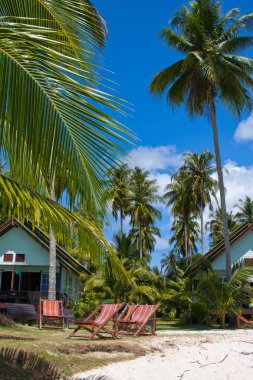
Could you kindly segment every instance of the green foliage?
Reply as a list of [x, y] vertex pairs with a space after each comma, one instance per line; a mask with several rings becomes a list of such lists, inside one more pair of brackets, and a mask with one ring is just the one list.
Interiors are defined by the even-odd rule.
[[246, 196], [244, 201], [241, 199], [239, 199], [239, 203], [234, 206], [235, 207], [238, 209], [237, 213], [235, 214], [235, 218], [237, 222], [241, 223], [250, 222], [248, 223], [253, 223], [253, 202], [249, 196]]
[[[209, 214], [209, 220], [206, 224], [206, 229], [209, 230], [209, 244], [210, 248], [211, 248], [217, 244], [224, 238], [223, 229], [222, 211], [221, 208], [219, 208]], [[232, 210], [231, 212], [227, 213], [227, 217], [228, 225], [229, 232], [233, 232], [239, 225], [233, 214]]]
[[159, 95], [167, 91], [167, 103], [172, 106], [178, 106], [185, 103], [186, 112], [192, 115], [202, 115], [207, 113], [210, 105], [210, 101], [212, 97], [218, 102], [223, 103], [228, 110], [239, 115], [243, 109], [251, 110], [252, 105], [250, 92], [253, 88], [253, 81], [251, 77], [253, 70], [253, 60], [236, 54], [253, 46], [253, 36], [240, 36], [241, 30], [251, 31], [253, 27], [253, 14], [251, 13], [240, 17], [238, 9], [222, 14], [221, 9], [221, 3], [213, 0], [195, 0], [190, 2], [188, 6], [184, 5], [181, 10], [172, 17], [168, 25], [159, 33], [165, 46], [171, 47], [183, 54], [183, 58], [155, 75], [150, 86], [151, 93]]
[[77, 317], [87, 317], [99, 306], [100, 302], [100, 301], [96, 296], [96, 294], [90, 292], [83, 295], [82, 298], [78, 299], [75, 303], [73, 308], [73, 312], [76, 318]]
[[207, 311], [207, 304], [203, 302], [193, 302], [191, 306], [191, 312], [192, 316], [197, 323], [200, 324], [204, 324]]
[[226, 282], [220, 278], [212, 271], [209, 272], [208, 276], [200, 281], [197, 288], [197, 294], [202, 302], [205, 303], [210, 310], [217, 312], [220, 318], [220, 324], [223, 329], [225, 326], [225, 314], [231, 311], [239, 314], [242, 305], [248, 305], [252, 296], [252, 289], [249, 284], [253, 274], [253, 268], [242, 267], [235, 270], [230, 279]]

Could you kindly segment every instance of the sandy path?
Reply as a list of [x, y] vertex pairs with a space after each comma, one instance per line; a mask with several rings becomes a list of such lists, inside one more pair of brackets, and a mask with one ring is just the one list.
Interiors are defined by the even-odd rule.
[[194, 332], [190, 333], [186, 332], [180, 332], [175, 337], [176, 332], [164, 332], [165, 336], [154, 338], [150, 341], [150, 345], [160, 348], [161, 352], [149, 355], [133, 360], [113, 364], [94, 370], [78, 374], [78, 379], [85, 379], [91, 375], [104, 375], [110, 380], [215, 380], [253, 380], [253, 330], [244, 330], [224, 331], [220, 330], [218, 331]]

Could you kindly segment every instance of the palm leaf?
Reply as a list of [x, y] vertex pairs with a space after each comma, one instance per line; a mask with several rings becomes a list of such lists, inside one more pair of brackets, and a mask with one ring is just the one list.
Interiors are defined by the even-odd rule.
[[55, 175], [63, 179], [64, 186], [72, 201], [74, 195], [80, 195], [94, 205], [100, 202], [101, 192], [101, 181], [107, 168], [115, 164], [115, 158], [124, 151], [119, 144], [126, 143], [128, 131], [113, 117], [107, 114], [105, 110], [121, 111], [122, 101], [100, 90], [94, 88], [93, 83], [100, 78], [95, 74], [91, 61], [95, 59], [94, 45], [98, 37], [102, 42], [103, 28], [99, 38], [94, 26], [99, 22], [99, 16], [95, 14], [90, 3], [86, 1], [51, 0], [50, 2], [41, 0], [22, 2], [12, 0], [2, 2], [0, 8], [1, 19], [0, 24], [0, 131], [1, 145], [7, 158], [22, 155], [22, 160], [31, 165], [31, 169], [36, 175], [38, 166], [47, 177], [51, 178]]
[[40, 225], [46, 233], [48, 230], [49, 222], [58, 238], [62, 237], [68, 228], [75, 223], [79, 230], [79, 236], [85, 240], [89, 239], [89, 246], [94, 248], [89, 253], [89, 259], [97, 264], [103, 269], [107, 260], [113, 277], [120, 282], [128, 282], [129, 278], [125, 269], [110, 245], [103, 236], [101, 230], [87, 218], [81, 217], [65, 208], [56, 202], [33, 191], [26, 186], [20, 184], [12, 179], [0, 174], [0, 193], [2, 209], [4, 213], [10, 217], [17, 217], [22, 221], [29, 219], [35, 225]]

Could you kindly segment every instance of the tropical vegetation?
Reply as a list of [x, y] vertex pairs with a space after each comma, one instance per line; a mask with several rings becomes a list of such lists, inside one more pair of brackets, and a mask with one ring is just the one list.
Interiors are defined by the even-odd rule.
[[154, 76], [150, 86], [151, 93], [155, 95], [167, 94], [168, 106], [175, 107], [184, 104], [187, 113], [191, 116], [197, 115], [206, 116], [212, 125], [216, 163], [220, 196], [220, 205], [222, 212], [223, 231], [226, 255], [226, 270], [227, 280], [231, 275], [231, 263], [225, 193], [218, 136], [217, 121], [217, 104], [221, 103], [231, 112], [236, 115], [240, 115], [244, 110], [252, 111], [251, 92], [253, 88], [253, 60], [238, 54], [253, 46], [252, 36], [241, 35], [242, 30], [250, 31], [253, 27], [253, 13], [239, 16], [239, 9], [235, 8], [223, 14], [221, 8], [221, 3], [213, 0], [195, 0], [190, 2], [188, 6], [184, 5], [181, 10], [174, 15], [165, 28], [160, 32], [160, 36], [165, 46], [173, 48], [182, 54], [183, 58], [167, 67]]

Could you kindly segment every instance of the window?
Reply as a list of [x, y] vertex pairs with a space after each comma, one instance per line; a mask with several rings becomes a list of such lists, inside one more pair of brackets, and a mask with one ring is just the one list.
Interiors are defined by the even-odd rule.
[[[47, 292], [49, 289], [49, 273], [41, 273], [41, 288], [40, 290], [44, 292]], [[58, 291], [59, 287], [59, 273], [56, 273], [56, 288]]]
[[16, 262], [24, 262], [25, 260], [25, 254], [18, 254], [17, 252], [16, 257], [15, 263]]
[[11, 253], [5, 253], [4, 256], [4, 262], [13, 262], [13, 254]]
[[49, 273], [42, 273], [41, 276], [41, 289], [39, 290], [44, 291], [46, 291], [44, 292], [48, 291], [49, 283]]

